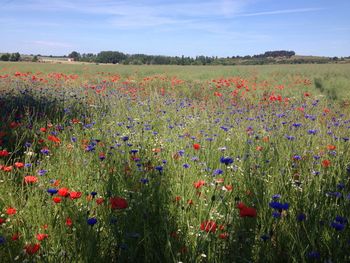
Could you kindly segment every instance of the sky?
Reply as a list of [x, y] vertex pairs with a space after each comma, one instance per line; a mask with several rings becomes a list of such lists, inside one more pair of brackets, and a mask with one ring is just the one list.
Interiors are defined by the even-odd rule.
[[301, 55], [336, 56], [350, 56], [350, 0], [344, 0], [178, 0], [132, 0], [128, 1], [116, 0], [0, 0], [0, 52], [18, 52], [22, 54], [67, 55], [73, 50], [82, 53], [97, 53], [104, 50], [112, 50], [130, 54], [140, 54], [182, 56], [195, 56], [200, 55], [226, 57], [228, 56], [260, 54], [271, 50], [292, 50]]

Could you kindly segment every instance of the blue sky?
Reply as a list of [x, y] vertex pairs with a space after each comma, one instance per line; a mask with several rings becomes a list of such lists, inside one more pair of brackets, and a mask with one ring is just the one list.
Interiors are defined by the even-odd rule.
[[130, 54], [139, 53], [149, 54], [194, 56], [199, 55], [217, 56], [250, 55], [262, 53], [269, 50], [294, 50], [299, 55], [350, 56], [350, 0], [296, 0], [292, 1], [284, 0], [180, 0], [176, 1], [144, 0], [121, 1], [103, 0], [96, 1], [90, 0], [0, 0], [0, 52], [18, 52], [28, 54], [64, 55], [74, 50], [83, 53], [97, 53], [102, 50], [115, 50]]

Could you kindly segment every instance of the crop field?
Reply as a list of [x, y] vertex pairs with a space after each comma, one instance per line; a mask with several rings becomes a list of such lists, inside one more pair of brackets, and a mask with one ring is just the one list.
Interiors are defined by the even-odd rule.
[[139, 66], [76, 64], [4, 63], [0, 64], [0, 262], [257, 262], [350, 262], [350, 90], [350, 64], [314, 65], [226, 66]]

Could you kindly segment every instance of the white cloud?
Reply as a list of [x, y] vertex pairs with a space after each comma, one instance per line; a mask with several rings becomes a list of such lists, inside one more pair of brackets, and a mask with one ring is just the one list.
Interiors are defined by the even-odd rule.
[[272, 15], [287, 14], [298, 13], [313, 12], [323, 10], [323, 8], [301, 8], [297, 9], [292, 9], [278, 10], [261, 12], [251, 13], [246, 13], [236, 14], [237, 17], [242, 17], [261, 16]]

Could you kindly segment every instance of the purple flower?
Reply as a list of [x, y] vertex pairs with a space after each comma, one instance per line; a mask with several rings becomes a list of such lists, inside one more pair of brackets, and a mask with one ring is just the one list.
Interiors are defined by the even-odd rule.
[[308, 134], [313, 135], [315, 135], [317, 132], [317, 130], [310, 129], [309, 131], [308, 129]]
[[45, 155], [47, 155], [51, 152], [47, 149], [42, 149], [40, 152]]
[[219, 169], [215, 169], [213, 172], [213, 176], [214, 176], [218, 175], [223, 174], [223, 170]]
[[39, 176], [41, 176], [45, 175], [48, 171], [49, 170], [39, 170], [38, 173]]

